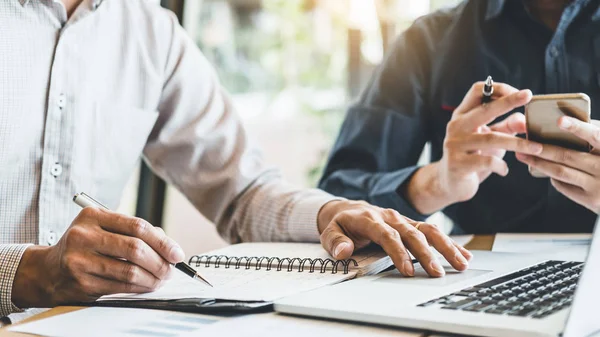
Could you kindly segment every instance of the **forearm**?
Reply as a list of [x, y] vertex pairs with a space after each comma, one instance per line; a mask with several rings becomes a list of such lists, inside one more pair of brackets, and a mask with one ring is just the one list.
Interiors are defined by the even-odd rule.
[[252, 185], [243, 192], [229, 208], [232, 212], [228, 213], [217, 221], [217, 227], [221, 236], [230, 242], [247, 241], [275, 241], [318, 242], [320, 234], [317, 225], [317, 219], [320, 209], [328, 202], [338, 199], [322, 191], [314, 189], [301, 189], [282, 180], [276, 171], [266, 171]]
[[446, 207], [454, 202], [449, 194], [443, 189], [439, 173], [439, 163], [436, 162], [422, 167], [415, 172], [411, 179], [407, 182], [402, 191], [400, 191], [411, 205], [419, 212], [423, 214], [432, 214]]

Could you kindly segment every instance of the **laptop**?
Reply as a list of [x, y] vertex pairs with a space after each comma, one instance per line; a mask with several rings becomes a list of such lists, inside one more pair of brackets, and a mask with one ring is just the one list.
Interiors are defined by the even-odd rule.
[[416, 265], [416, 276], [412, 278], [403, 277], [395, 270], [377, 275], [362, 278], [281, 299], [275, 303], [275, 310], [282, 313], [360, 322], [426, 330], [478, 336], [548, 336], [581, 337], [600, 336], [600, 317], [597, 313], [600, 302], [600, 230], [597, 222], [590, 248], [531, 254], [475, 251], [469, 270], [462, 272], [453, 271], [446, 263], [447, 276], [440, 278], [429, 278], [420, 266]]

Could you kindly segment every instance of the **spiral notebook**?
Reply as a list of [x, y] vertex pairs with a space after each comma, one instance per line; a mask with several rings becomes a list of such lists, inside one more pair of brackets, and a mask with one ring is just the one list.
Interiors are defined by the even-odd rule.
[[391, 266], [391, 260], [380, 248], [372, 247], [359, 251], [349, 260], [333, 260], [320, 244], [292, 243], [245, 243], [231, 246], [205, 254], [193, 256], [189, 261], [190, 265], [195, 268], [215, 286], [212, 288], [177, 271], [173, 271], [171, 279], [162, 287], [156, 291], [144, 294], [119, 294], [102, 297], [99, 301], [107, 301], [174, 300], [200, 298], [210, 298], [220, 300], [252, 302], [270, 302], [294, 294], [341, 282], [358, 276], [375, 274]]

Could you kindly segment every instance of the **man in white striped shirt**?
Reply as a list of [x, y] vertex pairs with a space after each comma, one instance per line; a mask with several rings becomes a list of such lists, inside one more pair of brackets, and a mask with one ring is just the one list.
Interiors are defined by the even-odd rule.
[[169, 264], [184, 260], [182, 249], [161, 231], [140, 219], [89, 208], [80, 211], [71, 201], [73, 194], [85, 190], [112, 208], [116, 207], [127, 179], [142, 156], [155, 172], [186, 195], [196, 208], [217, 225], [220, 234], [231, 243], [243, 241], [319, 241], [336, 258], [348, 258], [355, 249], [374, 242], [383, 247], [403, 274], [412, 275], [414, 270], [407, 248], [416, 256], [431, 275], [442, 276], [444, 271], [428, 249], [429, 243], [436, 247], [456, 269], [464, 270], [471, 255], [430, 224], [418, 224], [391, 210], [385, 210], [360, 202], [337, 199], [321, 191], [295, 188], [284, 182], [277, 171], [265, 167], [258, 152], [252, 146], [227, 96], [204, 57], [170, 13], [144, 0], [2, 0], [0, 4], [0, 167], [0, 317], [28, 308], [53, 306], [76, 301], [92, 301], [102, 295], [121, 292], [145, 292], [156, 288], [170, 270]]

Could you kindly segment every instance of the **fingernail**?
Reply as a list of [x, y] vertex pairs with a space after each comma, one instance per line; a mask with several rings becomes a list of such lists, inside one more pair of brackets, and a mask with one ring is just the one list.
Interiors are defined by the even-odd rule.
[[342, 242], [336, 246], [334, 250], [334, 258], [338, 259], [340, 255], [345, 248], [349, 246], [350, 245], [346, 242]]
[[435, 270], [438, 274], [439, 276], [443, 276], [445, 275], [445, 271], [442, 267], [436, 260], [432, 261], [430, 265], [431, 269]]
[[412, 261], [407, 260], [403, 262], [403, 267], [405, 275], [410, 277], [414, 276], [414, 266], [412, 262]]
[[455, 256], [455, 260], [462, 266], [468, 266], [468, 262], [464, 256], [460, 253], [457, 253]]
[[172, 259], [172, 261], [182, 261], [185, 259], [185, 255], [181, 247], [180, 247], [176, 244], [171, 248], [170, 252], [170, 256]]
[[529, 145], [531, 152], [538, 154], [537, 153], [542, 153], [543, 148], [542, 144], [536, 143], [532, 143]]
[[568, 129], [573, 125], [572, 121], [568, 118], [561, 118], [559, 124], [560, 127], [564, 129]]

